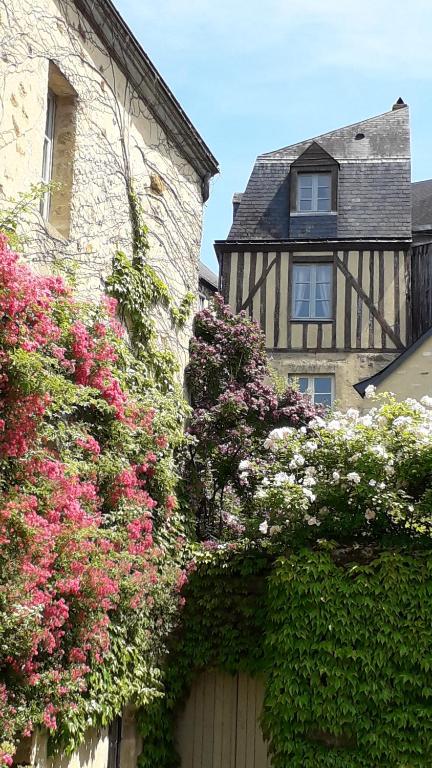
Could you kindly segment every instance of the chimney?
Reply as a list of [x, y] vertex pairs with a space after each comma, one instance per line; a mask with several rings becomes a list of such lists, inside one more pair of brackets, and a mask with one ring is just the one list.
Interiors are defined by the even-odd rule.
[[234, 193], [232, 200], [233, 208], [233, 222], [242, 199], [243, 193]]
[[392, 109], [394, 111], [403, 108], [405, 108], [407, 105], [400, 96], [397, 101], [393, 104]]

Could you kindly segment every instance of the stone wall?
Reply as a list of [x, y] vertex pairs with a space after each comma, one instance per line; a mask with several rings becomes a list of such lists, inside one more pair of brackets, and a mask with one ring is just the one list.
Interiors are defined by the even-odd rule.
[[[110, 271], [113, 254], [117, 248], [130, 252], [131, 230], [127, 188], [132, 179], [144, 207], [146, 223], [149, 227], [150, 261], [165, 280], [179, 302], [188, 289], [196, 291], [203, 205], [200, 176], [182, 156], [117, 66], [85, 18], [78, 13], [72, 0], [0, 0], [0, 96], [1, 100], [0, 171], [0, 210], [8, 205], [6, 199], [26, 193], [41, 180], [42, 162], [48, 87], [55, 93], [57, 102], [56, 133], [54, 141], [53, 178], [59, 185], [52, 194], [49, 222], [42, 221], [37, 204], [30, 213], [21, 215], [27, 237], [24, 254], [41, 269], [52, 269], [53, 262], [67, 272], [77, 269], [79, 290], [94, 297], [103, 290], [103, 280]], [[175, 345], [179, 354], [185, 357], [190, 327], [177, 339], [167, 318], [160, 319], [161, 335]]]

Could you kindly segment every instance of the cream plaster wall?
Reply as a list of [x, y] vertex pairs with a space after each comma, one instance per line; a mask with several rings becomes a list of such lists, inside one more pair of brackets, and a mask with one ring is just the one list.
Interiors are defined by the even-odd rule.
[[[53, 757], [47, 757], [47, 733], [39, 733], [35, 736], [30, 755], [30, 764], [36, 768], [107, 768], [109, 752], [109, 743], [108, 728], [98, 730], [92, 729], [88, 731], [85, 741], [77, 751], [70, 756], [59, 754]], [[120, 744], [120, 768], [136, 768], [138, 757], [142, 749], [142, 741], [137, 731], [135, 720], [135, 711], [132, 706], [123, 710], [122, 721], [122, 736]]]
[[365, 409], [371, 404], [363, 399], [352, 386], [360, 380], [370, 377], [381, 370], [396, 357], [391, 353], [381, 353], [331, 352], [327, 351], [323, 353], [300, 353], [296, 354], [274, 353], [270, 356], [271, 364], [280, 376], [287, 380], [289, 376], [298, 375], [333, 375], [335, 383], [335, 405], [342, 409], [350, 407]]
[[[149, 227], [150, 259], [179, 302], [187, 290], [196, 291], [203, 208], [200, 177], [178, 151], [115, 64], [85, 19], [78, 14], [72, 0], [0, 0], [0, 209], [5, 207], [7, 198], [15, 197], [41, 181], [41, 175], [49, 64], [52, 60], [77, 94], [75, 115], [71, 120], [71, 134], [74, 144], [72, 156], [65, 155], [58, 161], [72, 173], [69, 238], [65, 238], [49, 225], [45, 225], [36, 209], [27, 215], [24, 230], [27, 237], [24, 254], [42, 269], [51, 268], [54, 261], [66, 268], [78, 267], [78, 285], [83, 294], [95, 296], [103, 289], [103, 280], [110, 271], [112, 258], [117, 247], [129, 252], [131, 237], [126, 180], [133, 178], [145, 211], [145, 220]], [[167, 318], [160, 317], [161, 339], [168, 339], [185, 358], [190, 327], [177, 339]], [[163, 184], [152, 184], [151, 178], [158, 175]], [[67, 137], [67, 126], [62, 125], [63, 138]], [[64, 152], [70, 151], [70, 141]]]
[[418, 400], [425, 395], [432, 396], [432, 337], [428, 338], [392, 372], [376, 387], [376, 393], [393, 392], [398, 400], [403, 400], [408, 397], [417, 399]]

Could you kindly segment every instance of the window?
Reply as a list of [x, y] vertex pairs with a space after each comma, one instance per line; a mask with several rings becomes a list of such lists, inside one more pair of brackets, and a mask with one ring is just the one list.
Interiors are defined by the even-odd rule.
[[295, 264], [293, 268], [293, 305], [292, 310], [294, 319], [330, 319], [332, 315], [332, 282], [333, 266], [329, 264]]
[[316, 405], [322, 405], [328, 407], [332, 407], [334, 396], [334, 380], [332, 376], [297, 376], [299, 391], [303, 393], [308, 394]]
[[[45, 129], [43, 149], [42, 174], [42, 183], [49, 184], [52, 180], [54, 137], [55, 116], [56, 108], [56, 101], [54, 93], [49, 88], [48, 92]], [[49, 217], [51, 201], [51, 195], [50, 191], [46, 191], [40, 203], [40, 212], [45, 221], [48, 221]]]
[[298, 173], [297, 198], [297, 211], [303, 213], [318, 213], [331, 211], [331, 173]]
[[40, 212], [44, 220], [61, 236], [68, 238], [70, 234], [73, 179], [73, 169], [76, 131], [76, 111], [77, 95], [74, 89], [62, 73], [54, 63], [50, 61], [48, 72], [48, 82], [47, 99], [43, 140], [41, 178], [42, 182], [46, 184], [53, 183], [51, 189], [44, 194], [40, 204]]

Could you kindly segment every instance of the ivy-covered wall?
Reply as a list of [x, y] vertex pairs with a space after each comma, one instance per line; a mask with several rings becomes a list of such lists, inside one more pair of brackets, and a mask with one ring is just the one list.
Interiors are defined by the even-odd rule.
[[140, 714], [140, 725], [145, 747], [140, 760], [141, 768], [177, 766], [173, 739], [176, 718], [194, 677], [203, 669], [211, 667], [231, 672], [240, 670], [267, 677], [262, 727], [271, 747], [273, 768], [411, 768], [428, 768], [432, 763], [432, 621], [432, 556], [430, 552], [345, 550], [341, 552], [327, 543], [320, 548], [279, 556], [254, 549], [240, 553], [227, 550], [205, 554], [188, 582], [182, 632], [177, 636], [165, 678], [163, 694], [150, 709]]

